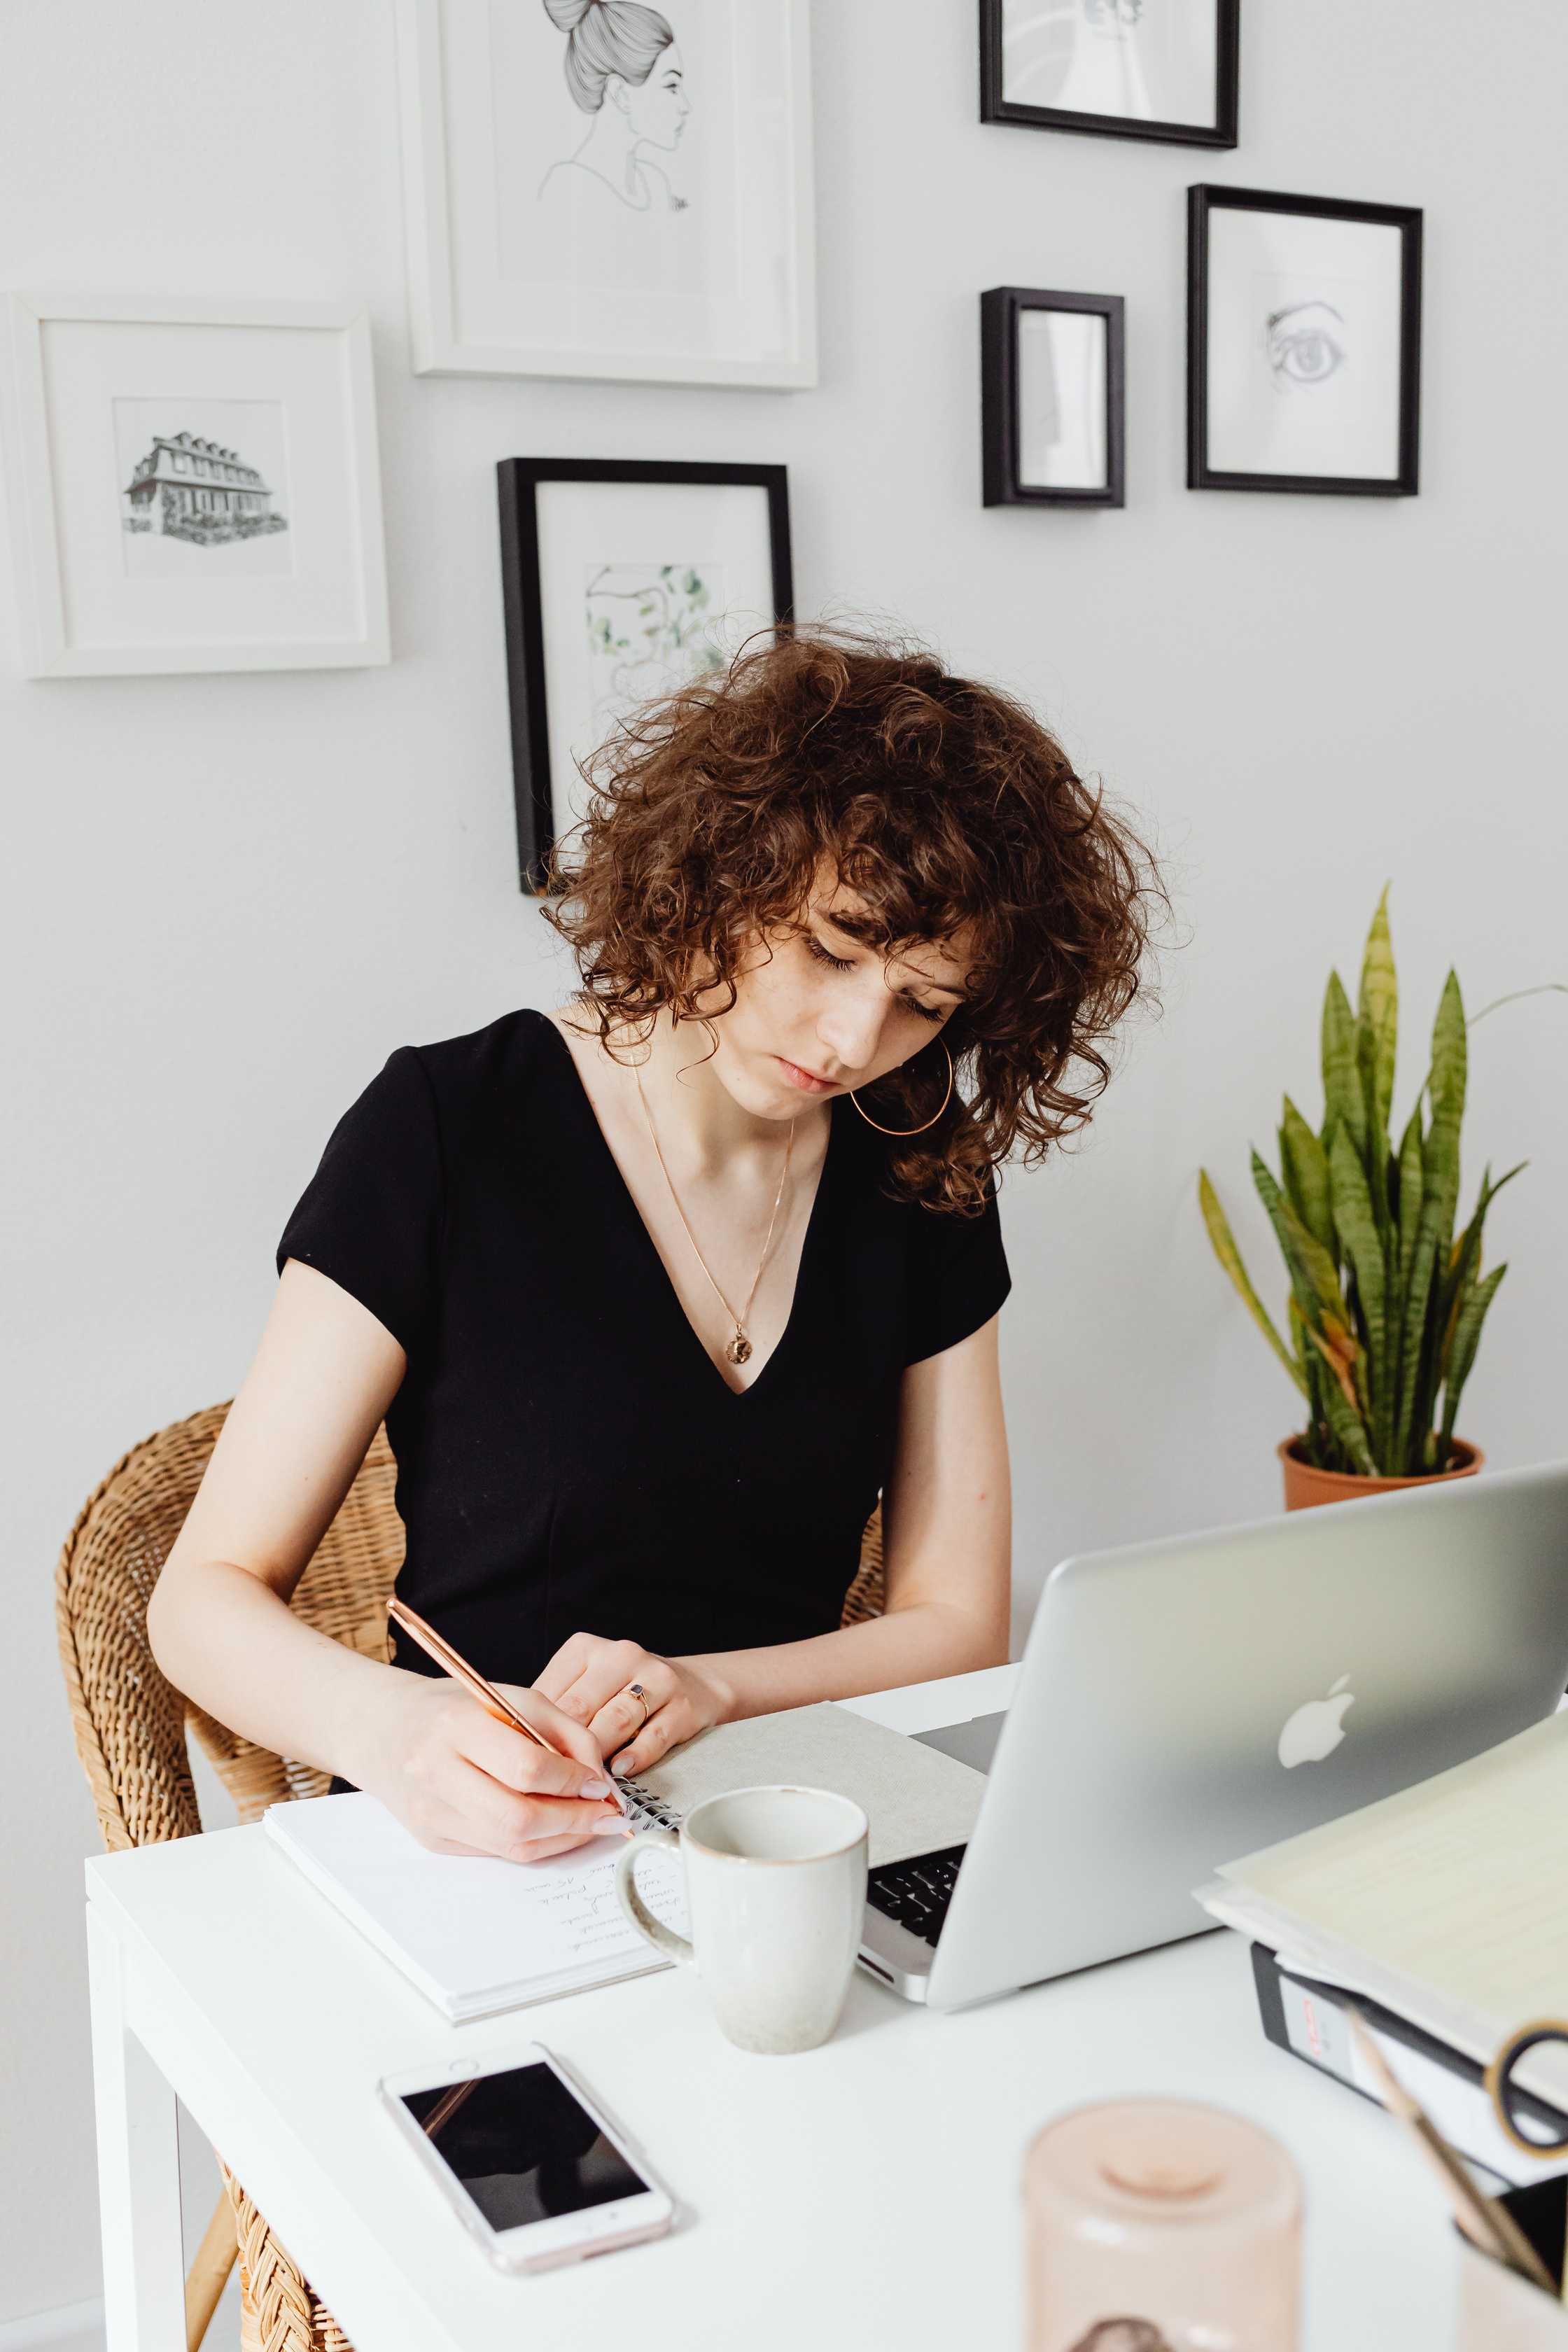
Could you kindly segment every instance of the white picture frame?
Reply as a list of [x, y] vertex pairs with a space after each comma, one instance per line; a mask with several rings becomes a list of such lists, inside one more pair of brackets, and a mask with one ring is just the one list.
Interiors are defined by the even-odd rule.
[[391, 660], [370, 327], [363, 306], [28, 291], [0, 294], [0, 413], [25, 673], [37, 677], [375, 666]]
[[667, 0], [635, 13], [674, 37], [624, 58], [630, 79], [604, 71], [603, 46], [577, 56], [541, 0], [396, 0], [412, 357], [415, 372], [803, 389], [817, 383], [808, 0]]

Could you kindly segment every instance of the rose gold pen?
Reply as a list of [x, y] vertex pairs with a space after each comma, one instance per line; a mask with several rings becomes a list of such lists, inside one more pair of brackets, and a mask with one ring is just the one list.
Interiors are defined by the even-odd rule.
[[1557, 2302], [1558, 2287], [1540, 2256], [1507, 2209], [1479, 2189], [1463, 2160], [1439, 2134], [1417, 2101], [1397, 2079], [1358, 2010], [1348, 2002], [1342, 2006], [1358, 2051], [1373, 2076], [1383, 2104], [1405, 2127], [1439, 2176], [1453, 2206], [1456, 2221], [1466, 2236], [1490, 2258], [1531, 2281]]
[[[549, 1752], [575, 1763], [580, 1760], [556, 1746], [527, 1721], [499, 1690], [468, 1664], [426, 1622], [395, 1597], [386, 1604], [389, 1619], [403, 1631], [451, 1678], [460, 1685], [492, 1717], [517, 1730]], [[599, 1801], [625, 1815], [625, 1808], [617, 1793]]]

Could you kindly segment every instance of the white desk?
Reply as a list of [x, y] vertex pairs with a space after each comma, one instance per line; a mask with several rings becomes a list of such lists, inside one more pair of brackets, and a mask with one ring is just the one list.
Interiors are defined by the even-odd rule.
[[[1019, 2178], [1024, 2147], [1045, 2119], [1068, 2106], [1107, 2095], [1153, 2094], [1209, 2099], [1253, 2116], [1281, 2137], [1303, 2171], [1308, 2199], [1304, 2352], [1447, 2352], [1453, 2243], [1439, 2198], [1386, 2117], [1263, 2041], [1244, 1942], [1215, 1933], [950, 2017], [925, 2013], [857, 1976], [840, 2032], [826, 2049], [789, 2059], [747, 2056], [721, 2040], [690, 1975], [667, 1971], [468, 2026], [450, 2026], [306, 1884], [257, 1827], [96, 1859], [87, 1864], [109, 2352], [181, 2352], [184, 2341], [174, 2094], [226, 2158], [362, 2352], [517, 2352], [571, 2342], [635, 2346], [637, 2352], [795, 2352], [897, 2345], [900, 2352], [1009, 2351], [1021, 2341]], [[643, 2146], [686, 2210], [668, 2239], [531, 2280], [503, 2277], [449, 2213], [376, 2102], [383, 2074], [534, 2034], [570, 2059]], [[954, 1717], [940, 1685], [858, 1703], [866, 1713], [906, 1729]], [[961, 1680], [973, 1714], [1005, 1704], [1013, 1675], [1005, 1669]]]

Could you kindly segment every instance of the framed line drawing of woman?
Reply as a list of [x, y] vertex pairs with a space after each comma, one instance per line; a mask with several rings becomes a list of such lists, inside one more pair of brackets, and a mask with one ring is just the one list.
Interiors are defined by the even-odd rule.
[[686, 210], [689, 200], [675, 192], [672, 161], [690, 111], [683, 56], [668, 18], [647, 6], [626, 6], [611, 15], [601, 0], [544, 0], [545, 13], [566, 37], [563, 68], [568, 91], [589, 125], [579, 147], [547, 167], [537, 195], [547, 217], [571, 228], [588, 216], [617, 222], [617, 206], [637, 212]]
[[816, 382], [807, 0], [401, 0], [397, 4], [415, 371], [793, 387]]

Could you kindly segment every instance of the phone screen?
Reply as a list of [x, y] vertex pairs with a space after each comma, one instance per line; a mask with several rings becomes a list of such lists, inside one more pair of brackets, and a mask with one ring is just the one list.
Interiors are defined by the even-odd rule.
[[549, 2066], [539, 2063], [404, 2095], [403, 2103], [494, 2231], [503, 2231], [647, 2191], [647, 2186], [601, 2131], [598, 2125]]

